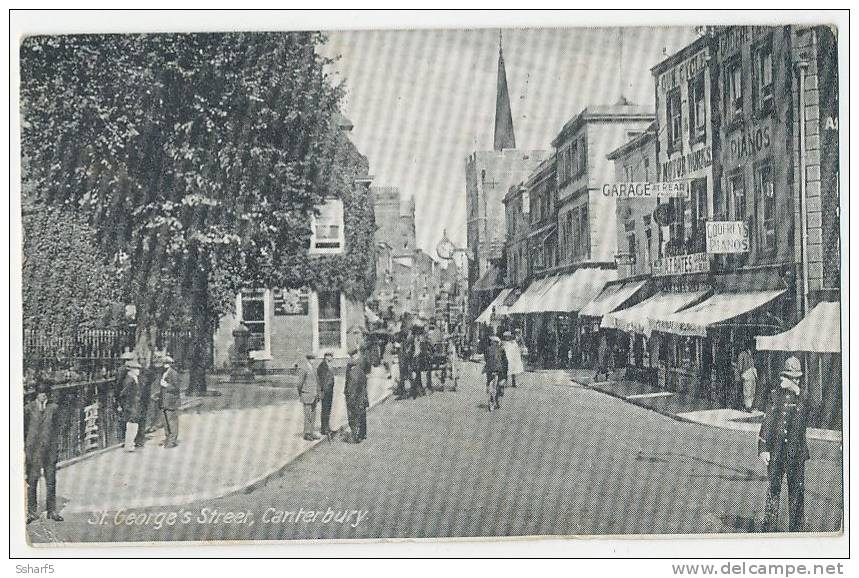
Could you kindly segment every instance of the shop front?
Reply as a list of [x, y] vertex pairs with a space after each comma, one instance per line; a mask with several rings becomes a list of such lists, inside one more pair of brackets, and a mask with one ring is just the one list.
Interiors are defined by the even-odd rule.
[[605, 314], [600, 325], [601, 329], [618, 331], [624, 334], [624, 348], [615, 347], [615, 351], [620, 350], [623, 357], [618, 361], [628, 369], [627, 373], [630, 378], [638, 378], [652, 383], [662, 389], [675, 390], [681, 375], [700, 373], [700, 352], [696, 343], [676, 342], [654, 332], [654, 320], [660, 319], [703, 301], [710, 292], [702, 290], [676, 292], [660, 291], [639, 303], [628, 308]]
[[[668, 342], [674, 342], [675, 355], [678, 365], [675, 390], [688, 392], [697, 397], [704, 397], [717, 402], [724, 407], [743, 410], [758, 406], [760, 387], [744, 394], [740, 367], [744, 364], [741, 355], [743, 351], [753, 352], [751, 337], [755, 334], [776, 329], [773, 312], [779, 310], [779, 298], [785, 294], [786, 289], [757, 291], [716, 293], [700, 303], [678, 312], [653, 320], [653, 330], [665, 336]], [[694, 373], [682, 370], [691, 367], [695, 368]]]
[[578, 340], [580, 347], [580, 361], [581, 367], [596, 367], [596, 357], [601, 331], [606, 334], [609, 330], [600, 330], [601, 319], [604, 315], [635, 304], [649, 296], [647, 291], [648, 279], [639, 280], [624, 280], [608, 283], [600, 293], [583, 307], [579, 313]]

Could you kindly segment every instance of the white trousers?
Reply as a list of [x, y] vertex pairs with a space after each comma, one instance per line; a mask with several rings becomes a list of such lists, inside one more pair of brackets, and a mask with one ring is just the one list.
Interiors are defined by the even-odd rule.
[[139, 424], [134, 422], [127, 422], [126, 425], [125, 430], [124, 447], [125, 451], [131, 452], [135, 450], [135, 439], [138, 432]]

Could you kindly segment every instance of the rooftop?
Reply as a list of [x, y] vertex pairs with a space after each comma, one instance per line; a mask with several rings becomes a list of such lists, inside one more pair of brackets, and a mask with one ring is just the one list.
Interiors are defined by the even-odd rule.
[[556, 147], [560, 144], [570, 135], [574, 133], [581, 127], [588, 123], [595, 122], [609, 122], [631, 120], [655, 121], [655, 112], [653, 107], [630, 104], [614, 104], [612, 105], [589, 105], [566, 123], [552, 143]]

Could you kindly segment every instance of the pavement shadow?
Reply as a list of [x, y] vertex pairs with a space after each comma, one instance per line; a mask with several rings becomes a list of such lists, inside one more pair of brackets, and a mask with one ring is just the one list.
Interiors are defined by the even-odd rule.
[[733, 514], [724, 514], [719, 517], [721, 522], [727, 526], [743, 532], [751, 533], [763, 531], [762, 530], [761, 526], [755, 518]]

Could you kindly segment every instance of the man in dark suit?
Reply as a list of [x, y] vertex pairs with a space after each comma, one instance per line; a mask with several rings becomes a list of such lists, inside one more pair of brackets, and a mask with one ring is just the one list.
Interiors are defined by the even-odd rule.
[[178, 446], [179, 420], [179, 411], [181, 404], [181, 390], [179, 373], [173, 368], [174, 360], [168, 354], [160, 358], [164, 370], [159, 382], [159, 391], [158, 395], [160, 409], [163, 417], [165, 432], [165, 438], [163, 446], [166, 450]]
[[363, 370], [363, 361], [360, 354], [360, 349], [356, 346], [350, 352], [350, 360], [347, 366], [345, 393], [348, 420], [354, 443], [359, 443], [366, 439], [367, 431], [366, 412], [369, 405], [366, 374]]
[[37, 489], [39, 477], [44, 472], [47, 493], [46, 498], [47, 518], [59, 522], [64, 520], [56, 511], [56, 466], [58, 458], [59, 442], [58, 405], [50, 399], [51, 385], [41, 379], [36, 386], [37, 395], [35, 399], [26, 404], [24, 410], [25, 442], [26, 474], [28, 489], [28, 507], [27, 524], [37, 519]]
[[321, 401], [321, 433], [328, 436], [331, 432], [330, 425], [330, 420], [335, 382], [335, 376], [331, 364], [333, 356], [330, 352], [326, 352], [323, 357], [322, 361], [317, 368], [317, 379], [322, 392]]
[[782, 478], [786, 475], [789, 498], [789, 532], [803, 531], [805, 525], [804, 508], [804, 475], [805, 463], [809, 456], [806, 433], [809, 404], [807, 391], [801, 387], [802, 370], [800, 361], [795, 357], [790, 357], [785, 363], [784, 369], [780, 375], [780, 385], [770, 392], [770, 406], [761, 427], [758, 442], [759, 455], [768, 467], [769, 486], [764, 521], [764, 530], [770, 532], [777, 530], [779, 500], [782, 484]]

